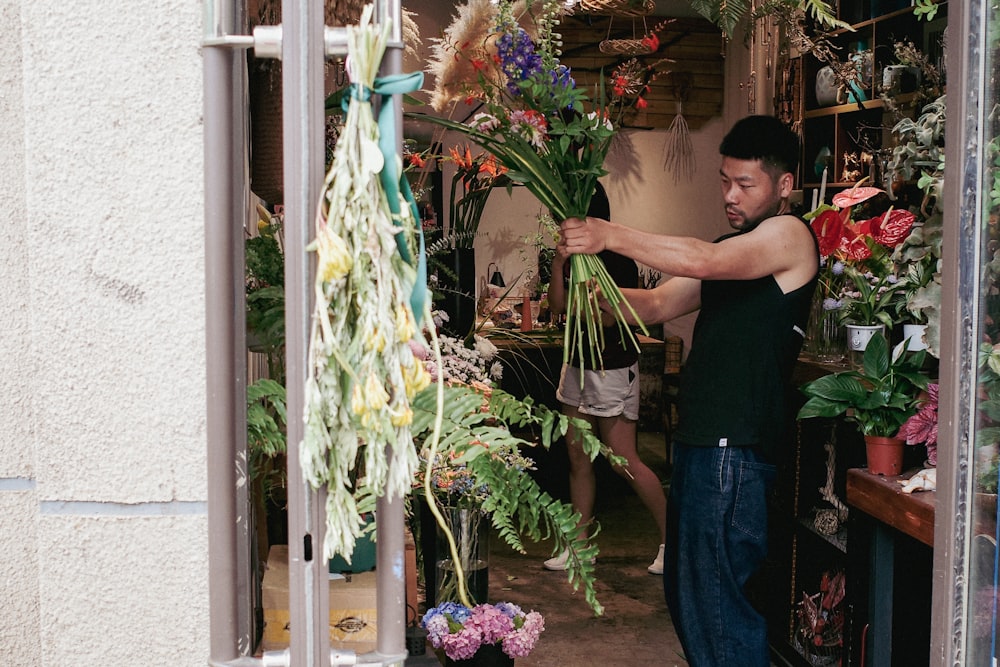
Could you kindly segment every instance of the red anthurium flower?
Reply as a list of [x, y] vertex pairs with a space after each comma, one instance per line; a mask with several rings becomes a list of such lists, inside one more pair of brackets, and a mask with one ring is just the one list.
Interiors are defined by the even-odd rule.
[[840, 247], [844, 236], [844, 222], [839, 212], [828, 208], [812, 220], [811, 226], [818, 241], [820, 254], [824, 257], [828, 256]]
[[867, 176], [850, 189], [842, 191], [834, 195], [832, 199], [832, 203], [839, 208], [844, 209], [865, 201], [879, 194], [885, 193], [880, 189], [872, 187], [862, 187], [861, 185], [867, 178]]
[[854, 261], [863, 261], [871, 257], [871, 250], [867, 244], [866, 240], [869, 236], [861, 234], [849, 239], [848, 240], [844, 249], [848, 258]]
[[891, 209], [882, 216], [871, 219], [871, 236], [879, 243], [886, 247], [893, 248], [903, 241], [909, 233], [916, 216], [912, 212], [901, 210]]

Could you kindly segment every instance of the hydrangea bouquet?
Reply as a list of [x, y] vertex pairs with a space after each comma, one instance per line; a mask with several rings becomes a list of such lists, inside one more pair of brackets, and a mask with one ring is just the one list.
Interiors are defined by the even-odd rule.
[[531, 652], [544, 628], [544, 617], [534, 610], [526, 613], [519, 607], [511, 603], [481, 604], [471, 608], [452, 602], [445, 602], [427, 612], [422, 619], [422, 625], [428, 632], [428, 638], [434, 647], [443, 649], [447, 657], [453, 660], [465, 660], [471, 658], [484, 646], [498, 645], [506, 655], [512, 658], [525, 657]]
[[[524, 185], [557, 220], [585, 217], [599, 177], [606, 173], [602, 166], [616, 130], [615, 122], [626, 105], [634, 102], [617, 83], [607, 99], [602, 85], [597, 101], [591, 102], [584, 90], [578, 88], [568, 68], [558, 62], [559, 35], [555, 31], [565, 4], [559, 0], [497, 0], [469, 0], [438, 42], [431, 70], [437, 79], [432, 104], [438, 112], [460, 100], [483, 108], [467, 124], [428, 115], [415, 116], [461, 133], [493, 154], [513, 182]], [[606, 300], [619, 323], [622, 339], [638, 346], [634, 333], [626, 324], [625, 308], [636, 322], [638, 318], [598, 257], [591, 255], [574, 255], [571, 260], [571, 277], [568, 295], [564, 355], [567, 361], [574, 346], [582, 363], [584, 356], [584, 327], [594, 343], [589, 351], [594, 368], [599, 366], [603, 341], [598, 294]]]

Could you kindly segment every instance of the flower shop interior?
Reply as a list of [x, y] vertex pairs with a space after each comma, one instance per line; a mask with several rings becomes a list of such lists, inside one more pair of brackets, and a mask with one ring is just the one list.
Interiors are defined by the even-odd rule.
[[[611, 220], [646, 231], [711, 240], [730, 232], [718, 186], [718, 145], [732, 123], [748, 114], [774, 115], [800, 135], [802, 151], [791, 204], [816, 232], [822, 263], [810, 321], [788, 395], [787, 441], [768, 508], [768, 558], [746, 589], [767, 624], [773, 665], [936, 665], [956, 632], [962, 636], [963, 664], [991, 664], [998, 625], [997, 487], [1000, 434], [1000, 341], [996, 348], [1000, 170], [995, 57], [1000, 48], [998, 7], [920, 0], [842, 0], [817, 10], [815, 2], [760, 4], [734, 9], [694, 0], [577, 0], [548, 11], [535, 39], [548, 35], [580, 91], [616, 104], [599, 177], [610, 201]], [[433, 325], [443, 358], [437, 367], [431, 343], [417, 357], [434, 385], [446, 385], [443, 433], [434, 429], [437, 396], [421, 390], [412, 398], [412, 432], [419, 458], [406, 500], [406, 664], [488, 664], [457, 659], [431, 640], [422, 618], [445, 601], [510, 604], [525, 646], [502, 658], [518, 665], [687, 665], [664, 602], [662, 578], [646, 570], [659, 542], [657, 525], [594, 441], [597, 488], [593, 540], [579, 543], [569, 501], [568, 461], [555, 391], [566, 344], [560, 320], [548, 311], [547, 291], [560, 207], [547, 204], [490, 150], [503, 150], [458, 126], [476, 121], [497, 47], [486, 39], [505, 1], [402, 2], [403, 72], [424, 72], [423, 84], [406, 91], [401, 146], [403, 174], [422, 227]], [[248, 449], [253, 482], [253, 642], [258, 655], [289, 646], [289, 483], [285, 409], [295, 407], [285, 388], [285, 252], [281, 65], [249, 55], [252, 217], [247, 226]], [[639, 455], [668, 493], [677, 384], [691, 340], [696, 313], [639, 332], [640, 376]], [[376, 546], [354, 530], [330, 563], [330, 646], [363, 652], [375, 649]], [[338, 57], [325, 65], [326, 166], [333, 175], [352, 122], [344, 61]], [[957, 129], [979, 161], [966, 164], [948, 136], [953, 160], [945, 173], [945, 69], [982, 95], [957, 102], [980, 126]], [[976, 19], [978, 10], [993, 29], [982, 33], [985, 66], [963, 56], [973, 45], [953, 44], [946, 64], [945, 28]], [[358, 493], [356, 503], [330, 491], [326, 522], [343, 507], [370, 519], [374, 498]], [[360, 3], [326, 1], [328, 26], [362, 21]], [[280, 23], [280, 3], [257, 0], [249, 5], [250, 26]], [[567, 572], [546, 570], [542, 563], [568, 544], [580, 548], [581, 561]], [[653, 288], [670, 277], [640, 265], [640, 287]], [[525, 640], [535, 612], [544, 617], [544, 630]], [[333, 276], [335, 261], [320, 257], [320, 274]], [[523, 485], [534, 501], [519, 501], [512, 489]], [[948, 425], [938, 438], [939, 400]], [[486, 43], [481, 60], [464, 52]], [[538, 494], [558, 502], [543, 510]]]

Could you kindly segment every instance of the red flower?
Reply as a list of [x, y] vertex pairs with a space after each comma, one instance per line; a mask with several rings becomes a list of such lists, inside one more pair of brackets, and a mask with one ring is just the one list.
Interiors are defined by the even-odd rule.
[[409, 155], [409, 163], [414, 166], [418, 168], [423, 168], [426, 166], [426, 162], [423, 157], [419, 154], [414, 153], [414, 154]]
[[647, 108], [648, 103], [643, 97], [638, 97], [635, 103], [635, 107], [640, 110]]
[[849, 259], [856, 261], [863, 261], [871, 257], [871, 251], [866, 241], [868, 235], [857, 235], [848, 240], [844, 250]]
[[475, 71], [478, 72], [485, 71], [487, 67], [485, 61], [481, 59], [476, 59], [471, 59], [471, 63]]
[[820, 254], [824, 257], [829, 256], [841, 246], [844, 236], [844, 222], [839, 212], [832, 209], [827, 209], [814, 218], [810, 224], [818, 241]]
[[642, 45], [647, 48], [650, 52], [654, 52], [658, 50], [660, 43], [658, 38], [656, 34], [650, 33], [641, 40]]
[[903, 241], [909, 233], [916, 216], [911, 212], [902, 210], [890, 209], [885, 215], [870, 220], [871, 234], [875, 241], [889, 248], [893, 248]]

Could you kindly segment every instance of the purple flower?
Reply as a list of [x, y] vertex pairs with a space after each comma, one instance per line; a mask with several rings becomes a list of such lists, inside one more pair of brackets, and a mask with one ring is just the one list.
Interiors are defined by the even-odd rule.
[[501, 648], [509, 657], [525, 657], [531, 652], [544, 628], [543, 615], [533, 611], [526, 614], [516, 605], [506, 602], [478, 605], [471, 610], [464, 606], [453, 602], [444, 602], [426, 613], [422, 620], [423, 627], [428, 630], [428, 637], [435, 648], [442, 648], [447, 656], [454, 661], [472, 658], [482, 645], [501, 643]]
[[516, 96], [520, 94], [519, 82], [529, 79], [537, 73], [541, 72], [542, 64], [542, 57], [535, 53], [533, 42], [525, 30], [519, 26], [507, 26], [497, 41], [498, 54], [501, 68], [508, 79], [507, 88], [510, 94]]
[[444, 649], [446, 654], [453, 660], [462, 660], [470, 658], [476, 653], [482, 644], [481, 636], [477, 630], [470, 628], [463, 628], [460, 632], [447, 635], [442, 638], [441, 645]]

